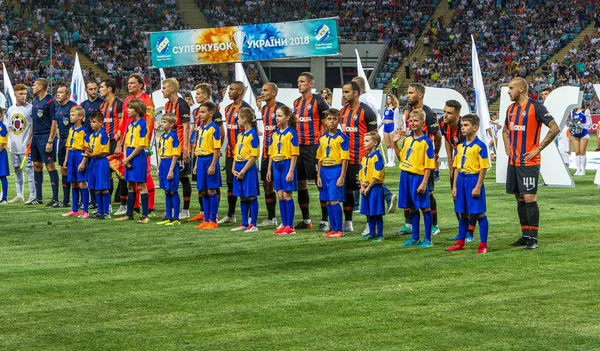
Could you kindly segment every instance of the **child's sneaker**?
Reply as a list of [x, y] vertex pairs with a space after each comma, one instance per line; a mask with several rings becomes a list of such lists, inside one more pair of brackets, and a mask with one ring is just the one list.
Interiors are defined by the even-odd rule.
[[438, 226], [432, 226], [432, 235], [436, 235], [440, 234], [440, 230]]
[[340, 231], [336, 231], [335, 233], [329, 236], [329, 238], [338, 239], [338, 238], [342, 238], [344, 236], [344, 232]]
[[465, 250], [465, 247], [463, 243], [458, 243], [458, 242], [449, 247], [444, 250], [447, 251], [458, 251]]
[[189, 222], [200, 221], [204, 221], [204, 214], [200, 213], [195, 216], [186, 220]]
[[370, 241], [373, 242], [383, 242], [384, 240], [384, 236], [378, 236], [374, 238]]
[[406, 241], [399, 246], [404, 247], [416, 246], [419, 245], [419, 241], [414, 240], [411, 238], [407, 239]]
[[61, 216], [66, 217], [79, 217], [80, 213], [79, 212], [75, 212], [71, 210], [67, 212], [61, 215]]
[[472, 242], [474, 239], [473, 235], [469, 234], [467, 234], [465, 241], [468, 243]]
[[171, 222], [171, 220], [170, 219], [166, 219], [165, 217], [165, 219], [161, 221], [156, 223], [158, 225], [165, 225]]
[[361, 241], [369, 241], [374, 239], [374, 236], [370, 234], [364, 236], [362, 236], [360, 240]]
[[328, 232], [330, 229], [329, 224], [327, 222], [321, 221], [318, 228], [319, 231]]
[[194, 229], [203, 229], [211, 222], [203, 222], [198, 225], [194, 226]]
[[179, 225], [181, 224], [179, 220], [174, 220], [172, 221], [168, 222], [170, 223], [165, 224], [165, 226], [174, 226]]
[[295, 229], [289, 226], [287, 226], [284, 231], [284, 235], [291, 235], [296, 234], [296, 233]]
[[280, 227], [273, 232], [274, 235], [285, 235], [285, 233], [286, 227], [282, 226]]
[[245, 231], [245, 233], [250, 233], [257, 232], [259, 231], [258, 227], [252, 224], [250, 224]]
[[418, 244], [418, 248], [428, 248], [434, 245], [433, 244], [431, 241], [424, 239]]
[[476, 252], [478, 254], [484, 254], [488, 253], [487, 243], [481, 243], [480, 242], [479, 247]]
[[217, 223], [210, 221], [208, 222], [207, 222], [208, 224], [202, 229], [218, 229], [219, 227]]
[[236, 227], [230, 230], [233, 232], [238, 231], [244, 231], [248, 229], [247, 227], [241, 224]]
[[79, 216], [77, 216], [78, 218], [85, 219], [89, 218], [89, 216], [88, 212], [83, 211]]
[[330, 230], [326, 233], [321, 235], [324, 237], [328, 237], [336, 232], [334, 230]]
[[150, 219], [148, 217], [144, 216], [142, 216], [138, 221], [137, 223], [142, 224], [146, 224], [150, 222]]

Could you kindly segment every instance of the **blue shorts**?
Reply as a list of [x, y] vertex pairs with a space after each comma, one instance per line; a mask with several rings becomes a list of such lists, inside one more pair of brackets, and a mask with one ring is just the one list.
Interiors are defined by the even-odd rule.
[[345, 202], [345, 193], [346, 187], [344, 178], [344, 185], [340, 187], [337, 186], [337, 182], [341, 174], [342, 169], [342, 165], [337, 165], [333, 166], [322, 166], [320, 175], [321, 179], [322, 186], [319, 190], [320, 192], [319, 197], [321, 201], [334, 201]]
[[160, 188], [166, 192], [171, 191], [175, 192], [178, 191], [180, 176], [180, 168], [177, 163], [173, 169], [173, 178], [169, 180], [167, 178], [171, 165], [173, 161], [172, 158], [161, 158], [159, 168], [159, 180]]
[[88, 163], [88, 188], [96, 190], [108, 190], [110, 187], [110, 168], [108, 160], [106, 156], [102, 157], [96, 157], [91, 159]]
[[8, 158], [8, 153], [5, 147], [0, 153], [0, 176], [6, 176], [10, 175], [10, 172]]
[[429, 186], [427, 183], [425, 192], [421, 194], [417, 194], [417, 190], [423, 180], [424, 176], [404, 171], [401, 171], [400, 179], [398, 207], [402, 208], [421, 209], [429, 208], [430, 206]]
[[383, 192], [383, 188], [382, 184], [375, 184], [371, 189], [367, 195], [361, 195], [361, 200], [360, 213], [368, 216], [381, 215], [385, 214], [385, 201]]
[[455, 212], [459, 213], [478, 214], [484, 214], [486, 211], [486, 197], [485, 186], [482, 184], [481, 192], [479, 197], [475, 198], [472, 195], [472, 191], [478, 183], [479, 174], [465, 174], [459, 172], [456, 184], [456, 191], [457, 193], [455, 203]]
[[88, 182], [88, 174], [89, 164], [86, 163], [84, 171], [80, 172], [78, 169], [83, 159], [83, 150], [69, 150], [67, 164], [67, 180], [69, 183]]
[[[258, 196], [260, 193], [259, 189], [258, 174], [258, 170], [255, 163], [247, 171], [247, 172], [241, 180], [234, 177], [233, 180], [233, 195], [238, 196], [242, 198], [246, 198]], [[236, 161], [235, 166], [235, 170], [238, 172], [242, 170], [246, 165], [247, 161]]]
[[[130, 162], [131, 168], [125, 168], [124, 180], [128, 182], [141, 183], [146, 183], [148, 171], [147, 172], [148, 163], [148, 159], [144, 150], [143, 150], [133, 158]], [[130, 147], [126, 151], [126, 158], [136, 149]]]
[[222, 183], [220, 168], [220, 163], [218, 158], [215, 167], [215, 173], [212, 175], [208, 175], [208, 170], [212, 162], [213, 154], [205, 156], [199, 156], [197, 159], [196, 168], [197, 190], [200, 191], [211, 189], [216, 189], [221, 187]]
[[48, 142], [49, 134], [42, 134], [40, 135], [33, 135], [30, 152], [32, 162], [38, 162], [49, 163], [56, 162], [57, 144], [57, 139], [55, 138], [52, 146], [52, 150], [49, 154], [45, 150], [47, 142]]
[[395, 129], [394, 124], [395, 123], [384, 123], [383, 125], [384, 133], [393, 133]]
[[274, 161], [272, 163], [272, 179], [274, 187], [274, 190], [278, 191], [281, 190], [287, 192], [297, 191], [298, 187], [298, 181], [297, 176], [295, 171], [294, 174], [294, 179], [290, 182], [286, 182], [286, 177], [288, 173], [290, 168], [291, 160], [283, 160], [278, 162]]

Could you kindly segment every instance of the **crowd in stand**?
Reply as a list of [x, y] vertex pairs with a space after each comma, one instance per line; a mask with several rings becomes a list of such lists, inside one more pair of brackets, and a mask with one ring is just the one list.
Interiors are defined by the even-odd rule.
[[514, 0], [503, 1], [500, 5], [490, 0], [464, 0], [456, 2], [456, 10], [452, 22], [448, 24], [438, 21], [433, 25], [425, 41], [432, 49], [432, 53], [417, 70], [416, 75], [417, 81], [432, 86], [453, 87], [463, 93], [468, 100], [472, 100], [471, 63], [471, 34], [474, 38], [477, 46], [488, 100], [495, 100], [498, 96], [500, 83], [505, 83], [515, 76], [525, 77], [533, 73], [545, 63], [547, 59], [563, 47], [593, 20], [594, 6], [587, 6], [581, 1], [566, 2], [555, 0], [549, 1], [533, 0], [526, 2]]

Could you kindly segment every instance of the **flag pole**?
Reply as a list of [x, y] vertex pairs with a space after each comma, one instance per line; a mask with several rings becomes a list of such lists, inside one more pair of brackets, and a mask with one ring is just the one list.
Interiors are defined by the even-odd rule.
[[50, 91], [52, 95], [53, 87], [53, 82], [54, 78], [53, 73], [54, 73], [53, 62], [53, 36], [51, 33], [50, 38]]

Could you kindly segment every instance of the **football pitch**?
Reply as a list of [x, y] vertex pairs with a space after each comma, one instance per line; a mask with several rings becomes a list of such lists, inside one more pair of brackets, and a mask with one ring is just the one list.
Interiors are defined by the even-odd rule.
[[[486, 183], [490, 230], [488, 255], [476, 255], [477, 241], [467, 244], [467, 252], [445, 252], [447, 238], [456, 234], [457, 224], [453, 211], [447, 172], [442, 171], [442, 180], [435, 184], [441, 234], [433, 238], [434, 246], [427, 249], [398, 247], [407, 237], [392, 237], [403, 221], [402, 211], [384, 216], [385, 243], [359, 242], [366, 218], [355, 213], [355, 232], [341, 239], [325, 239], [315, 230], [301, 231], [291, 236], [273, 236], [273, 227], [250, 234], [230, 231], [232, 224], [213, 231], [197, 231], [190, 222], [177, 227], [157, 226], [158, 217], [148, 224], [61, 218], [62, 211], [14, 204], [0, 207], [0, 350], [512, 350], [591, 350], [600, 348], [600, 311], [599, 300], [600, 239], [597, 223], [600, 190], [593, 182], [594, 173], [575, 178], [576, 189], [540, 187], [538, 198], [541, 212], [540, 249], [530, 252], [507, 246], [521, 235], [514, 198], [494, 182], [494, 171], [489, 172]], [[311, 215], [318, 225], [320, 214], [316, 189], [311, 187]], [[398, 185], [398, 170], [386, 169], [387, 184], [394, 193]], [[157, 213], [164, 212], [164, 195], [157, 189]], [[264, 199], [261, 195], [259, 224], [265, 217]], [[192, 214], [198, 210], [196, 195], [192, 196]], [[14, 196], [14, 180], [9, 179], [10, 197]], [[220, 215], [225, 215], [226, 199], [222, 198]], [[45, 172], [45, 191], [49, 191], [48, 176]], [[301, 219], [297, 208], [296, 221]]]

